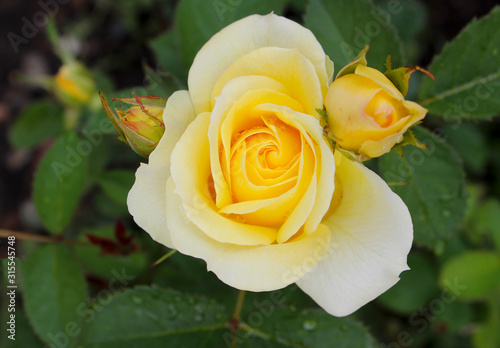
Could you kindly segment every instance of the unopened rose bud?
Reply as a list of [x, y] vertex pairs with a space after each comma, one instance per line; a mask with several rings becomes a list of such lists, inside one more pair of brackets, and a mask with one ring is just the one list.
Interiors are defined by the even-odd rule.
[[328, 125], [339, 147], [363, 158], [371, 158], [380, 156], [390, 151], [395, 145], [403, 140], [403, 136], [406, 131], [425, 117], [427, 111], [417, 103], [405, 100], [403, 95], [389, 79], [384, 74], [377, 70], [366, 66], [362, 64], [358, 64], [353, 71], [337, 78], [331, 85], [326, 96], [325, 105], [328, 115]]
[[75, 61], [61, 66], [58, 72], [54, 78], [54, 92], [59, 99], [65, 104], [69, 106], [82, 106], [90, 102], [90, 101], [96, 92], [96, 86], [94, 78], [92, 74], [85, 66], [78, 62]]
[[163, 121], [163, 113], [167, 99], [154, 96], [139, 97], [134, 95], [134, 98], [113, 98], [113, 100], [121, 101], [132, 105], [128, 110], [115, 109], [116, 113], [115, 115], [100, 92], [101, 102], [108, 117], [120, 134], [119, 139], [125, 142], [137, 153], [142, 156], [147, 158], [154, 149], [163, 135], [165, 128]]

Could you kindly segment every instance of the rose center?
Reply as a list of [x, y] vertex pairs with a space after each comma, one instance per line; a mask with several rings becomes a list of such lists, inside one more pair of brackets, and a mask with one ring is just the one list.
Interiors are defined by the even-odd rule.
[[300, 165], [302, 144], [300, 132], [281, 121], [274, 114], [262, 114], [259, 124], [235, 136], [231, 147], [230, 168], [230, 176], [234, 202], [259, 199], [266, 199], [276, 197], [287, 191], [296, 184]]
[[369, 116], [373, 118], [376, 123], [381, 127], [386, 128], [394, 124], [400, 119], [408, 114], [408, 111], [403, 107], [398, 105], [397, 101], [386, 92], [387, 91], [382, 90], [377, 93], [370, 101], [367, 105], [365, 109], [365, 113]]

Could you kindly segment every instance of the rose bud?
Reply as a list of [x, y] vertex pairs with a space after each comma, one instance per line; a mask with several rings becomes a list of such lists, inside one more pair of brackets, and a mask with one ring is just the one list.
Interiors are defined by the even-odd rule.
[[90, 101], [97, 91], [94, 78], [89, 70], [79, 62], [74, 61], [72, 62], [61, 66], [54, 78], [53, 88], [56, 96], [65, 104], [69, 106], [82, 106], [90, 102]]
[[416, 103], [405, 100], [403, 95], [388, 77], [379, 71], [369, 67], [362, 63], [357, 62], [355, 66], [350, 66], [351, 73], [346, 73], [339, 77], [331, 84], [325, 100], [325, 105], [328, 115], [328, 125], [333, 136], [339, 147], [350, 152], [362, 159], [377, 157], [389, 152], [395, 145], [403, 140], [403, 136], [406, 131], [425, 117], [427, 110]]
[[155, 148], [164, 133], [165, 127], [163, 121], [163, 113], [167, 99], [154, 96], [137, 97], [134, 93], [134, 98], [113, 98], [113, 100], [121, 101], [132, 105], [128, 110], [115, 109], [116, 113], [115, 115], [100, 92], [101, 102], [108, 117], [120, 134], [119, 139], [125, 142], [137, 153], [142, 156], [147, 158]]

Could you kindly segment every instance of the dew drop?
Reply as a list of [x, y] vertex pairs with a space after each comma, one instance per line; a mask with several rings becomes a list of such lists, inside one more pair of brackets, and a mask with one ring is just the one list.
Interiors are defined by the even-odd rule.
[[171, 305], [171, 304], [167, 306], [166, 314], [167, 318], [172, 319], [174, 319], [178, 314], [177, 310], [174, 305]]
[[440, 200], [443, 201], [449, 201], [455, 199], [455, 196], [451, 193], [443, 193], [445, 194], [441, 195]]
[[202, 305], [198, 304], [194, 306], [195, 311], [201, 314], [203, 314], [205, 310]]
[[304, 322], [303, 325], [304, 330], [308, 331], [312, 331], [316, 329], [317, 324], [316, 321], [312, 320], [308, 320]]
[[448, 209], [445, 209], [441, 211], [442, 216], [445, 217], [450, 217], [451, 213]]

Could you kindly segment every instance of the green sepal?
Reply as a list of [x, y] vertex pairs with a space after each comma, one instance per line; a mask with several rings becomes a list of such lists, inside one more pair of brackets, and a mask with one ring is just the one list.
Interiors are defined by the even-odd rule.
[[[112, 110], [99, 90], [99, 93], [104, 110], [109, 119], [115, 127], [119, 133], [118, 139], [124, 142], [132, 148], [134, 152], [148, 159], [150, 153], [154, 150], [157, 144], [154, 142], [138, 134], [131, 129], [127, 127], [122, 123], [120, 119]], [[132, 99], [136, 102], [134, 98], [122, 98], [125, 99]], [[163, 98], [158, 98], [159, 99], [165, 99]]]
[[412, 145], [422, 149], [425, 149], [429, 146], [419, 142], [418, 140], [411, 129], [409, 129], [403, 134], [403, 139], [392, 148], [395, 152], [401, 156], [403, 156], [402, 147], [406, 146], [407, 145]]
[[137, 133], [131, 129], [124, 126], [120, 128], [125, 135], [127, 144], [138, 154], [148, 159], [150, 153], [156, 148], [157, 143]]
[[123, 141], [128, 144], [125, 135], [120, 126], [120, 120], [113, 112], [109, 105], [100, 91], [99, 90], [99, 94], [103, 108], [108, 118], [112, 123], [119, 133], [118, 139]]
[[341, 153], [347, 158], [352, 161], [358, 162], [362, 163], [361, 162], [371, 159], [371, 158], [365, 155], [356, 153], [357, 152], [347, 150], [338, 146], [337, 146], [335, 150], [340, 152]]
[[328, 126], [328, 112], [327, 114], [326, 108], [322, 107], [324, 108], [322, 109], [317, 108], [316, 110], [319, 115], [320, 115], [320, 124], [324, 129], [324, 127]]
[[131, 98], [112, 98], [112, 101], [120, 101], [128, 104], [147, 107], [150, 108], [165, 108], [167, 100], [167, 98], [164, 98], [156, 96], [137, 96], [133, 95], [135, 96]]
[[430, 72], [418, 66], [410, 66], [401, 67], [396, 69], [392, 69], [391, 56], [389, 53], [385, 65], [387, 70], [384, 74], [395, 86], [405, 97], [409, 88], [409, 83], [411, 75], [417, 70], [421, 71], [433, 79], [435, 78]]
[[358, 54], [353, 60], [340, 70], [336, 77], [336, 79], [337, 79], [347, 74], [351, 74], [354, 73], [358, 65], [362, 65], [367, 66], [367, 64], [366, 55], [369, 49], [369, 45], [366, 45]]
[[336, 145], [336, 139], [333, 134], [330, 130], [328, 123], [328, 113], [325, 107], [322, 109], [317, 108], [316, 110], [320, 117], [320, 124], [323, 129], [323, 137], [324, 139], [327, 143], [332, 151], [333, 152], [335, 151]]

